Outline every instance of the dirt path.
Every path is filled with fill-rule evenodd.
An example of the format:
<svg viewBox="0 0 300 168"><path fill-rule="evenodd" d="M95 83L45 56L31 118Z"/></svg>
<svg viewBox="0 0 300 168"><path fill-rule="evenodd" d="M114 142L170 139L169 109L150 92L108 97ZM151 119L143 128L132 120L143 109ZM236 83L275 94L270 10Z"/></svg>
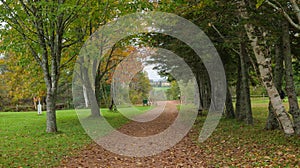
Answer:
<svg viewBox="0 0 300 168"><path fill-rule="evenodd" d="M189 134L183 138L180 142L170 149L153 156L143 157L127 157L116 154L106 150L99 145L95 143L90 144L86 148L79 152L79 155L75 157L65 158L61 163L60 167L113 167L119 168L126 167L130 168L141 167L168 167L172 168L181 167L193 167L197 168L202 167L207 167L203 157L203 151L192 141L191 136L195 135L192 129ZM160 116L155 119L151 121L147 122L136 122L134 121L125 125L119 129L119 131L128 135L139 137L144 137L156 134L164 130L170 126L176 118L178 114L176 107L176 102L172 101L168 101L166 105L164 111L159 115L160 110L156 109L150 113L146 113L142 115L135 118L140 121L144 118L149 118L154 117L153 115ZM122 139L117 139L117 141L122 141Z"/></svg>

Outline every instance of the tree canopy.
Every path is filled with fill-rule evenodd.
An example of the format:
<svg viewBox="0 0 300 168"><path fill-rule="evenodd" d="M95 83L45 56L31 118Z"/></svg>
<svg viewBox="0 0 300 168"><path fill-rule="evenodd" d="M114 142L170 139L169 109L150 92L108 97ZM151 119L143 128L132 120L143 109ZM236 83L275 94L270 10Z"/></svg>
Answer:
<svg viewBox="0 0 300 168"><path fill-rule="evenodd" d="M300 52L299 45L300 41L299 28L300 19L299 6L299 1L294 0L284 1L279 0L237 1L213 1L209 0L197 1L190 0L176 1L163 0L159 1L90 1L86 0L54 1L10 1L0 0L0 19L1 55L0 60L1 98L6 101L0 106L19 104L23 100L31 101L33 96L45 96L47 105L47 132L57 132L55 109L58 99L68 97L71 91L70 87L75 61L84 42L100 27L129 13L140 12L145 14L150 11L158 11L174 13L191 21L206 33L218 51L225 68L228 87L225 116L231 114L239 120L251 125L253 121L251 106L251 94L267 94L270 99L269 118L266 125L274 122L283 127L286 134L300 134L300 113L297 98L300 92L299 65ZM95 67L97 67L97 74L94 88L82 88L86 98L86 106L88 107L91 101L89 95L94 94L98 104L105 104L109 106L114 103L111 94L112 76L118 64L135 51L142 47L161 47L170 50L179 55L190 67L196 78L199 90L200 100L199 112L204 109L208 109L211 102L211 87L207 70L202 61L188 45L175 38L160 33L146 33L132 35L116 44ZM145 81L140 85L132 83L131 88L142 88L141 93L136 93L137 89L131 91L131 99L138 100L147 96L146 92L149 92L148 81L141 72L136 78ZM156 68L162 76L168 76L173 85L172 89L176 88L176 83L165 68L168 64L166 58L162 56L155 59L151 63L161 62ZM283 105L279 94L282 90L287 94L290 107L287 111ZM94 114L100 117L100 112L94 106ZM236 98L236 107L234 110L232 97ZM176 89L169 91L172 96L177 93ZM180 71L180 69L174 67L173 71Z"/></svg>

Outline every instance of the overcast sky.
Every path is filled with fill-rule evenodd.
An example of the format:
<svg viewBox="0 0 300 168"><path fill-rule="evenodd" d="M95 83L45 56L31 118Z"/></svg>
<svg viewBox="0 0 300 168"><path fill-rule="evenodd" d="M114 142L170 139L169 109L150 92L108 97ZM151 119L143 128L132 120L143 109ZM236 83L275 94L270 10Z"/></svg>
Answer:
<svg viewBox="0 0 300 168"><path fill-rule="evenodd" d="M148 74L149 79L152 80L157 81L162 80L166 79L161 77L160 76L155 69L154 71L153 68L156 66L154 65L146 65L143 70L147 72Z"/></svg>

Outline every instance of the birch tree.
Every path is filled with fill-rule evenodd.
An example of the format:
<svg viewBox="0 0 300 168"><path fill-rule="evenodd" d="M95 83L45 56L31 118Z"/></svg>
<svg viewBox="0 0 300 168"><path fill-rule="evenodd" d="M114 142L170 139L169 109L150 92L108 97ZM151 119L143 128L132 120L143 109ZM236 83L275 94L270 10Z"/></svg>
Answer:
<svg viewBox="0 0 300 168"><path fill-rule="evenodd" d="M300 7L299 9L300 1L298 0L293 0L285 1L281 2L277 0L258 0L257 3L257 7L259 7L264 3L271 7L276 11L280 12L286 20L282 22L282 27L281 25L282 33L282 48L284 57L285 69L286 91L288 95L289 105L289 111L293 117L293 122L296 134L300 135L300 114L298 102L295 90L293 75L292 62L291 49L290 45L291 41L290 42L289 24L298 30L300 30Z"/></svg>
<svg viewBox="0 0 300 168"><path fill-rule="evenodd" d="M288 116L283 105L278 92L274 84L272 75L271 70L271 59L266 57L268 54L268 52L264 46L259 41L258 37L255 33L255 27L252 23L248 22L247 21L244 25L245 30L250 43L257 61L260 74L263 83L266 89L270 99L273 107L275 111L276 116L282 126L285 133L289 135L294 134L294 131L292 122ZM239 3L239 13L242 19L248 20L249 19L249 15L247 10L247 6L244 0L240 0Z"/></svg>
<svg viewBox="0 0 300 168"><path fill-rule="evenodd" d="M277 89L277 90L281 90L282 86L283 72L284 74L283 64L282 45L282 41L281 43L282 38L280 38L275 46L275 51L274 60L275 65L273 70L274 84ZM279 128L279 124L273 109L272 104L273 103L269 102L269 108L268 106L269 112L268 117L265 128L267 130L272 130L277 129Z"/></svg>

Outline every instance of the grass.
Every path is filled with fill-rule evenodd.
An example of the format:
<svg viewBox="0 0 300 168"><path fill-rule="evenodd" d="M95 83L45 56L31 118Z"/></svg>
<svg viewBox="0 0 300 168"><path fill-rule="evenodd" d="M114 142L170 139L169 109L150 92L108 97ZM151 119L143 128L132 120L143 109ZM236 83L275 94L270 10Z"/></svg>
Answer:
<svg viewBox="0 0 300 168"><path fill-rule="evenodd" d="M292 136L286 137L281 130L269 131L264 130L265 122L268 114L267 110L268 100L256 98L252 102L254 121L254 125L250 126L232 119L221 119L217 128L209 138L203 143L199 144L203 152L200 157L204 157L210 166L218 167L222 167L226 166L231 167L263 167L267 166L272 167L296 167L300 165L300 142L299 137ZM65 110L61 111L57 111L57 120L60 133L50 134L45 133L45 121L46 123L45 113L39 117L35 112L4 112L0 113L0 134L1 138L0 159L0 167L52 167L58 165L63 157L75 155L77 151L92 142L90 138L85 132L80 124L76 114L74 110ZM105 108L102 113L114 127L118 127L130 121L118 112L109 112ZM197 123L194 127L194 140L196 141L204 121L206 117L199 117L196 122ZM139 111L137 113L141 113L150 107L138 107ZM130 115L137 114L129 111ZM285 106L287 106L287 102L284 102Z"/></svg>
<svg viewBox="0 0 300 168"><path fill-rule="evenodd" d="M38 116L36 112L0 112L0 134L1 140L0 147L0 167L51 167L57 165L64 156L69 156L76 154L76 150L79 149L92 142L91 138L86 134L80 123L76 114L75 110L59 110L57 113L57 120L59 131L60 132L51 134L45 133L46 127L46 114ZM102 109L102 113L107 119L109 123L113 123L112 127L119 127L130 121L118 112L110 112L106 109ZM143 112L149 109L149 107L136 107L140 111L134 111L136 112L129 115L135 115Z"/></svg>
<svg viewBox="0 0 300 168"><path fill-rule="evenodd" d="M251 103L256 105L257 104L264 104L269 103L269 98L267 97L257 97L255 98L251 98ZM288 98L287 97L283 99L283 102L286 104L288 102ZM298 101L300 102L300 97L298 97Z"/></svg>
<svg viewBox="0 0 300 168"><path fill-rule="evenodd" d="M154 87L153 89L156 91L166 91L171 88L169 87Z"/></svg>
<svg viewBox="0 0 300 168"><path fill-rule="evenodd" d="M217 128L209 138L203 143L198 144L205 151L203 155L207 157L207 160L210 166L219 167L296 167L300 167L300 141L299 137L293 136L286 137L281 130L268 131L264 129L268 112L268 100L254 99L252 102L252 109L254 120L254 125L247 125L242 122L239 122L233 119L221 119L221 120ZM207 117L199 117L196 122L195 132L199 133L206 118ZM197 140L198 134L195 134L193 139ZM288 107L287 101L283 104Z"/></svg>

